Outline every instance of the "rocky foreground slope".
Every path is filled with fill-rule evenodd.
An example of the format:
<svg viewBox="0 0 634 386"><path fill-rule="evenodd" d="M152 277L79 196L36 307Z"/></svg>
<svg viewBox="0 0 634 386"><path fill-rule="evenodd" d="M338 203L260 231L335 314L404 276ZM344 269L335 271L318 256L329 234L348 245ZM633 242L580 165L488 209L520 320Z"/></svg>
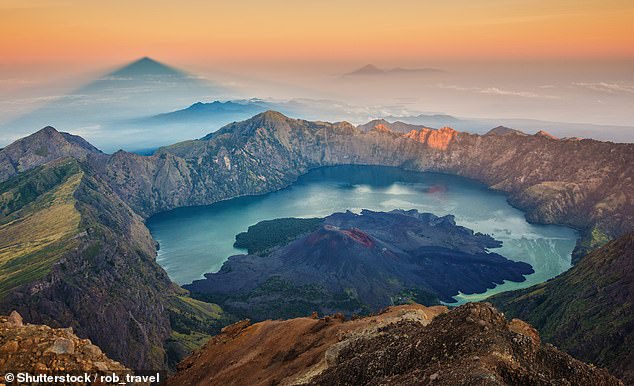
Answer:
<svg viewBox="0 0 634 386"><path fill-rule="evenodd" d="M528 321L538 329L546 341L551 343L582 360L592 362L606 367L614 374L620 377L628 384L634 384L634 232L624 236L587 255L575 266L563 274L545 283L521 290L502 293L488 298L509 315Z"/></svg>
<svg viewBox="0 0 634 386"><path fill-rule="evenodd" d="M251 325L245 321L225 328L221 334L213 338L202 348L178 366L178 372L167 382L172 385L247 385L413 385L428 384L451 385L612 385L622 384L605 370L581 362L549 345L542 343L538 334L531 326L517 319L509 321L488 303L470 303L448 312L444 307L427 308L417 305L391 307L379 315L348 321L338 317L313 318L267 321Z"/></svg>
<svg viewBox="0 0 634 386"><path fill-rule="evenodd" d="M118 362L111 360L95 345L90 340L78 338L71 329L56 329L43 325L24 324L22 318L17 312L12 312L8 317L0 316L0 378L8 372L18 373L22 371L35 373L62 372L74 373L79 372L102 373L126 371L129 370Z"/></svg>

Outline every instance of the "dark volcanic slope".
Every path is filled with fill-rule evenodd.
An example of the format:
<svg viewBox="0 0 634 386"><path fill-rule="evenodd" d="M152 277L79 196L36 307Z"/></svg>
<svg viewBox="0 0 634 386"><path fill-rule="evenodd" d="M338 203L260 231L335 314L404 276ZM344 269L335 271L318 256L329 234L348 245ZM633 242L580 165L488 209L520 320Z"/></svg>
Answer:
<svg viewBox="0 0 634 386"><path fill-rule="evenodd" d="M545 340L554 344L578 358L605 366L629 384L634 384L634 233L629 233L586 256L570 270L556 278L542 284L518 291L508 292L489 298L508 314L528 321L540 331Z"/></svg>
<svg viewBox="0 0 634 386"><path fill-rule="evenodd" d="M231 256L218 273L206 274L206 278L185 286L196 297L217 303L233 314L258 320L306 315L315 310L324 313L342 312L346 314L374 312L393 303L410 299L433 304L439 299L449 302L460 291L466 293L482 292L505 280L524 281L524 275L534 272L529 264L509 261L496 253L488 253L486 249L502 245L487 235L475 234L470 230L456 225L452 216L438 217L432 214L409 211L375 212L364 210L360 216L350 212L336 214L326 217L319 228L264 256L252 255ZM274 229L270 229L271 234L279 233Z"/></svg>
<svg viewBox="0 0 634 386"><path fill-rule="evenodd" d="M518 319L507 321L502 314L486 303L471 303L447 312L440 307L428 308L415 305L394 307L379 315L345 322L335 318L314 319L304 318L260 322L250 326L243 322L226 328L222 334L214 338L200 350L180 364L178 373L168 380L169 385L211 385L419 385L423 384L460 385L620 385L619 381L603 370L583 363L549 345L542 344L536 330Z"/></svg>

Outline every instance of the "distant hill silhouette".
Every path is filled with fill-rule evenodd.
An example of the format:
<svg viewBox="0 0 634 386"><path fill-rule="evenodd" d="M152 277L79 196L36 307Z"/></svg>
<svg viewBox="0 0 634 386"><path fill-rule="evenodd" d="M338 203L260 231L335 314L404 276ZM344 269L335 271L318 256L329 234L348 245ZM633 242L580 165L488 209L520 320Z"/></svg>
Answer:
<svg viewBox="0 0 634 386"><path fill-rule="evenodd" d="M406 68L398 67L387 69L383 69L373 64L368 64L358 69L342 75L345 77L350 76L370 76L379 75L402 74L407 74L405 73L414 74L427 74L440 73L444 71L434 68Z"/></svg>

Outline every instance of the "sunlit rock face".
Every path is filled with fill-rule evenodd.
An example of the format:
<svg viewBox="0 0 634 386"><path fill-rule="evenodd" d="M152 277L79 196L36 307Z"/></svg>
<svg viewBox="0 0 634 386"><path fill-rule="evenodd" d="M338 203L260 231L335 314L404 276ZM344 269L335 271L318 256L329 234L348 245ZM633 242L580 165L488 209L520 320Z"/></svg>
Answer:
<svg viewBox="0 0 634 386"><path fill-rule="evenodd" d="M424 128L420 130L413 130L406 134L405 137L417 141L426 145L431 148L441 150L446 150L449 145L454 139L458 135L457 131L449 127L444 127L437 130Z"/></svg>

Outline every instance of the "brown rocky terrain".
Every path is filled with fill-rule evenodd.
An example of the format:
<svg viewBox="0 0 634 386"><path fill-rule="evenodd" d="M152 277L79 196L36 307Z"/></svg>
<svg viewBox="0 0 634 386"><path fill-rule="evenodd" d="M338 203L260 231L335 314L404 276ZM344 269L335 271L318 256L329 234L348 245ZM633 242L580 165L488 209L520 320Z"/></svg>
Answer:
<svg viewBox="0 0 634 386"><path fill-rule="evenodd" d="M447 150L448 146L454 139L457 136L458 132L451 128L447 127L444 127L437 130L424 128L419 130L413 130L406 134L405 137L416 141L426 145L429 148L441 150Z"/></svg>
<svg viewBox="0 0 634 386"><path fill-rule="evenodd" d="M417 385L424 384L467 385L615 385L622 384L606 371L579 361L549 345L541 343L538 333L529 325L517 319L509 321L488 303L471 303L449 311L440 306L428 308L417 305L391 307L378 315L344 322L341 317L302 318L261 322L250 326L247 320L227 327L198 351L178 366L178 372L167 382L172 385L207 385L212 384L235 385Z"/></svg>
<svg viewBox="0 0 634 386"><path fill-rule="evenodd" d="M3 377L6 372L16 373L21 371L43 373L68 372L81 372L102 373L128 371L128 369L121 364L108 358L101 350L88 339L81 339L74 334L72 328L62 328L56 329L43 325L24 324L19 314L14 311L8 317L0 316L0 373ZM1 377L0 382L5 381Z"/></svg>

